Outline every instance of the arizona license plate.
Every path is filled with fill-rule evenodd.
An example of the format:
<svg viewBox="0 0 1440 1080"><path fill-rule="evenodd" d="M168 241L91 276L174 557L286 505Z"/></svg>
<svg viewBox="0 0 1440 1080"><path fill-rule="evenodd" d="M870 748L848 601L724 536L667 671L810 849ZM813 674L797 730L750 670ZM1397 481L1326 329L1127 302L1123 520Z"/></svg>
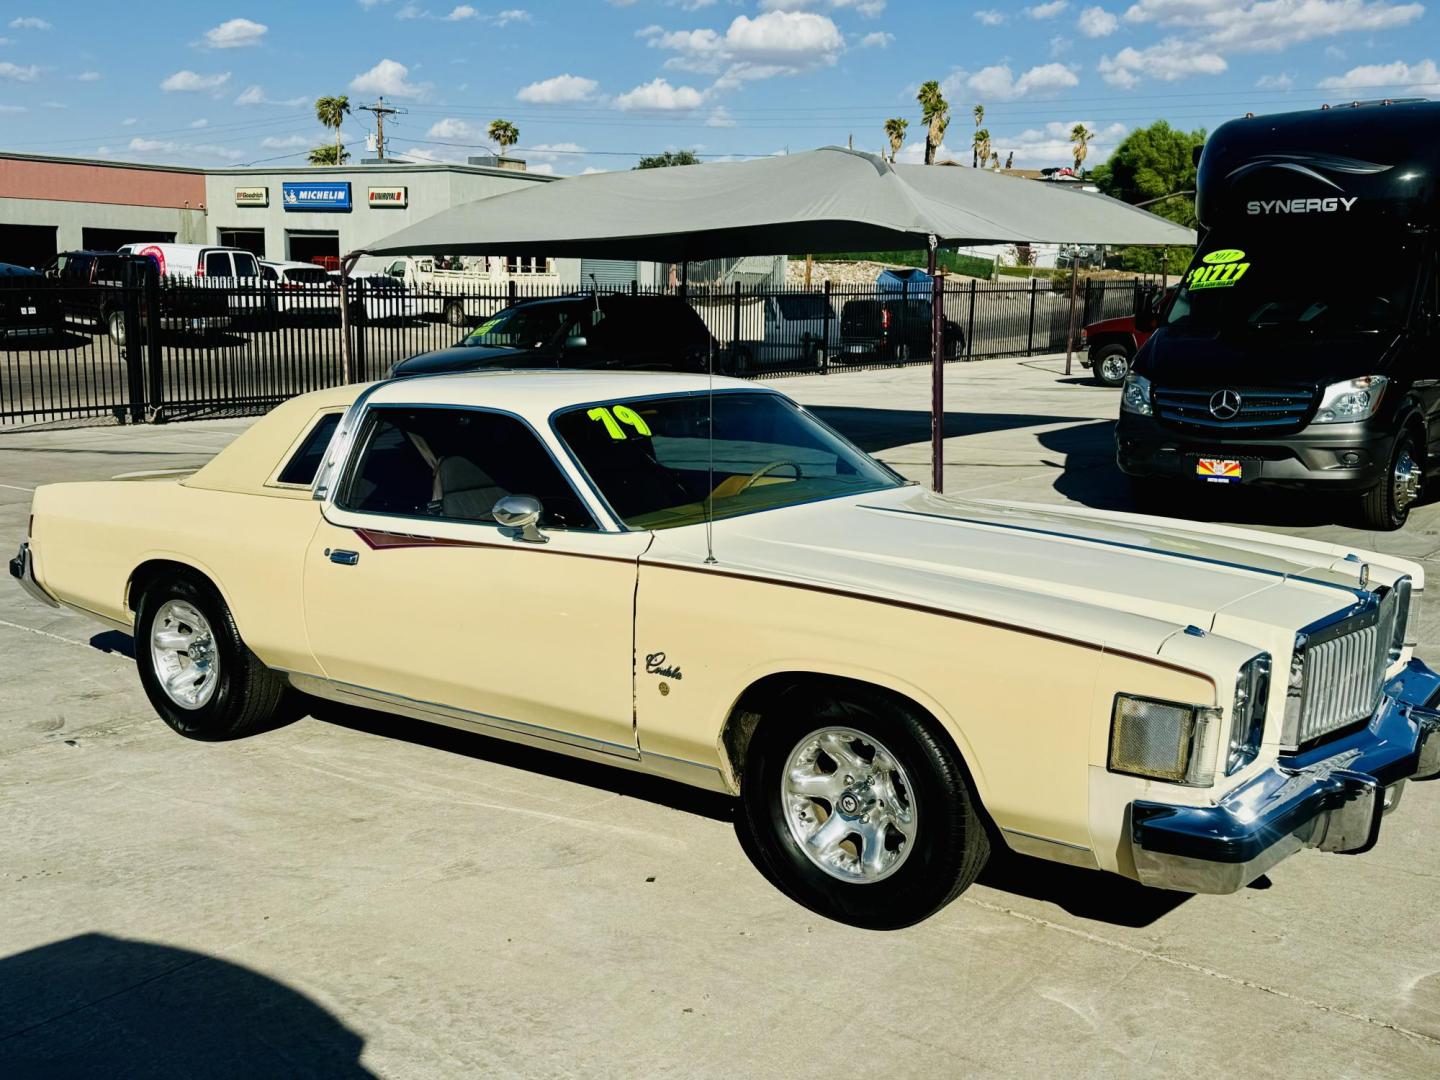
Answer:
<svg viewBox="0 0 1440 1080"><path fill-rule="evenodd" d="M1207 482L1214 483L1239 483L1242 477L1242 462L1236 459L1202 458L1198 459L1196 466L1196 475Z"/></svg>

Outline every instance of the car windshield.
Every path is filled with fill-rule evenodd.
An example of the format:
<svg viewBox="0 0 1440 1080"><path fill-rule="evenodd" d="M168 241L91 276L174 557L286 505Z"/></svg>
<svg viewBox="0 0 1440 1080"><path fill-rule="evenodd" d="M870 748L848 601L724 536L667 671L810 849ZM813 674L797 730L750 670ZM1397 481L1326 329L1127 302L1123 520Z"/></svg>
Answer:
<svg viewBox="0 0 1440 1080"><path fill-rule="evenodd" d="M1405 323L1418 271L1419 251L1413 242L1385 248L1390 254L1383 260L1373 260L1361 266L1353 261L1353 252L1373 250L1373 242L1327 234L1324 239L1325 253L1307 252L1301 240L1245 242L1233 236L1220 243L1213 237L1198 252L1166 314L1165 324L1184 330L1202 332L1250 330L1340 334L1397 329ZM1339 253L1339 260L1332 264L1329 252Z"/></svg>
<svg viewBox="0 0 1440 1080"><path fill-rule="evenodd" d="M893 488L905 482L783 397L766 392L724 391L711 396L705 394L624 400L580 407L557 415L554 428L625 525L640 529L670 528L704 522L708 504L715 519L839 496Z"/></svg>
<svg viewBox="0 0 1440 1080"><path fill-rule="evenodd" d="M573 320L575 313L573 305L548 303L527 307L523 306L508 308L485 320L465 337L463 344L467 346L500 347L523 349L539 348L552 342Z"/></svg>

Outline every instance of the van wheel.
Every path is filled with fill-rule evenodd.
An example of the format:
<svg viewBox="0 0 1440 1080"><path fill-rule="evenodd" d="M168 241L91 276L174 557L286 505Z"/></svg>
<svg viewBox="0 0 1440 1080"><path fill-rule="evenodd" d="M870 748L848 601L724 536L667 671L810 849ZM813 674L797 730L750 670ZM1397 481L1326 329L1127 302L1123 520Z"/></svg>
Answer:
<svg viewBox="0 0 1440 1080"><path fill-rule="evenodd" d="M227 605L209 582L195 574L177 574L148 585L138 604L135 625L135 656L143 689L159 716L177 733L201 741L222 741L254 733L280 722L288 688L281 676L267 668L243 642Z"/></svg>
<svg viewBox="0 0 1440 1080"><path fill-rule="evenodd" d="M123 347L126 342L125 320L123 311L111 311L106 318L106 324L108 335L116 345Z"/></svg>
<svg viewBox="0 0 1440 1080"><path fill-rule="evenodd" d="M908 362L910 355L910 349L908 343L901 343L896 346L893 354L895 362L900 363Z"/></svg>
<svg viewBox="0 0 1440 1080"><path fill-rule="evenodd" d="M1122 344L1109 344L1094 351L1091 355L1091 368L1097 382L1104 386L1115 388L1122 385L1129 371L1130 359L1128 350Z"/></svg>
<svg viewBox="0 0 1440 1080"><path fill-rule="evenodd" d="M461 327L465 325L466 317L462 303L452 301L446 304L443 312L444 322L453 327Z"/></svg>
<svg viewBox="0 0 1440 1080"><path fill-rule="evenodd" d="M895 929L917 923L946 905L976 880L989 855L989 839L963 769L949 743L932 732L929 718L901 698L858 685L836 690L796 689L772 708L749 746L743 775L741 828L771 878L797 902L829 918L870 929Z"/></svg>
<svg viewBox="0 0 1440 1080"><path fill-rule="evenodd" d="M1366 527L1380 531L1393 531L1402 528L1408 519L1410 509L1419 499L1423 488L1424 476L1421 454L1413 435L1405 434L1397 439L1384 476L1377 485L1364 494L1362 501L1362 515Z"/></svg>

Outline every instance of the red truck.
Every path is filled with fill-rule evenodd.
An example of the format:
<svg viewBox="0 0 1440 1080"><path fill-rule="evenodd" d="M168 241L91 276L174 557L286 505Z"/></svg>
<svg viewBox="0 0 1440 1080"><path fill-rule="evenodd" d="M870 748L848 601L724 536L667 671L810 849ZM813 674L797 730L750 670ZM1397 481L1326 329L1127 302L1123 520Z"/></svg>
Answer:
<svg viewBox="0 0 1440 1080"><path fill-rule="evenodd" d="M1136 355L1154 330L1137 330L1134 314L1124 316L1095 322L1083 327L1081 336L1082 366L1090 368L1099 384L1117 388L1122 385ZM1157 318L1153 325L1158 325L1159 319L1176 291L1173 286L1161 292L1157 290L1153 294Z"/></svg>

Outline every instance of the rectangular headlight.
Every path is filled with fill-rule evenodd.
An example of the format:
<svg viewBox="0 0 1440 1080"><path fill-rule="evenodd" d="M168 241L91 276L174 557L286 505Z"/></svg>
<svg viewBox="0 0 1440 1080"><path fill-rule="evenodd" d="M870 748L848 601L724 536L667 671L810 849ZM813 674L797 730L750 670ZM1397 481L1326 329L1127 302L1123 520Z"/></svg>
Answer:
<svg viewBox="0 0 1440 1080"><path fill-rule="evenodd" d="M1210 786L1215 778L1220 709L1212 707L1165 701L1117 693L1113 713L1108 765L1110 771L1194 786Z"/></svg>
<svg viewBox="0 0 1440 1080"><path fill-rule="evenodd" d="M1232 712L1226 775L1232 775L1256 758L1262 740L1270 680L1271 655L1265 652L1247 662L1238 673Z"/></svg>

